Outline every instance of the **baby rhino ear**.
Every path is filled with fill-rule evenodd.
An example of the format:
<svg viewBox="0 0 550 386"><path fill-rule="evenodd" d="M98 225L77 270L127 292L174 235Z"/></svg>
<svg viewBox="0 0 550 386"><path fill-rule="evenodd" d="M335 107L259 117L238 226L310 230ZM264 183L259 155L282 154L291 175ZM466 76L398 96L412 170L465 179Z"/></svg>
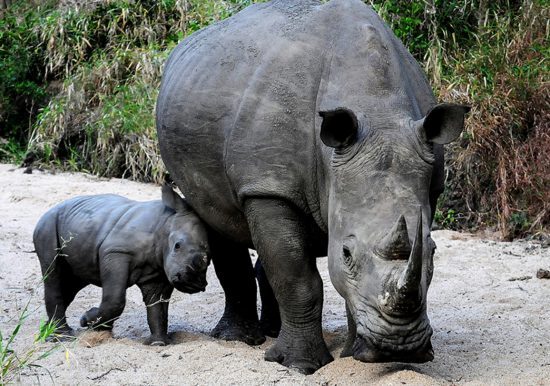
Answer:
<svg viewBox="0 0 550 386"><path fill-rule="evenodd" d="M187 211L187 205L183 198L176 193L170 185L164 184L162 187L162 201L164 205L172 209L177 212L181 212L182 213Z"/></svg>
<svg viewBox="0 0 550 386"><path fill-rule="evenodd" d="M465 114L470 111L470 106L448 103L442 103L433 107L421 121L420 130L420 136L429 142L440 144L447 144L457 139L463 130L464 124Z"/></svg>

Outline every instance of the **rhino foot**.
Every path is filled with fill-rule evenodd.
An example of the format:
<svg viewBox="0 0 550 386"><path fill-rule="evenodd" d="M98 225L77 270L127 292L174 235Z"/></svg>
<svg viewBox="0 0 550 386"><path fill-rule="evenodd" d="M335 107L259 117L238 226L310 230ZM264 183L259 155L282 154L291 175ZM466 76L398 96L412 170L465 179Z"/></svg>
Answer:
<svg viewBox="0 0 550 386"><path fill-rule="evenodd" d="M80 322L81 327L85 327L96 330L111 330L113 327L113 319L108 319L104 318L101 314L100 308L96 307L93 307L82 315Z"/></svg>
<svg viewBox="0 0 550 386"><path fill-rule="evenodd" d="M247 343L249 345L259 345L265 342L266 338L262 333L258 321L253 321L245 320L238 318L232 318L224 315L215 328L211 332L212 337L225 340L240 341Z"/></svg>
<svg viewBox="0 0 550 386"><path fill-rule="evenodd" d="M266 351L265 356L265 361L277 362L289 368L294 369L303 374L308 375L312 374L323 366L333 361L333 357L329 352L324 342L320 342L318 345L312 346L304 343L300 344L299 341L292 341L289 345L279 339L275 344Z"/></svg>
<svg viewBox="0 0 550 386"><path fill-rule="evenodd" d="M167 335L163 336L155 335L150 335L143 343L144 345L155 346L165 346L170 344L170 340L168 336Z"/></svg>
<svg viewBox="0 0 550 386"><path fill-rule="evenodd" d="M73 329L69 327L66 327L68 326L56 329L54 333L50 335L45 339L47 343L48 342L56 343L63 342L67 342L75 340L75 333Z"/></svg>

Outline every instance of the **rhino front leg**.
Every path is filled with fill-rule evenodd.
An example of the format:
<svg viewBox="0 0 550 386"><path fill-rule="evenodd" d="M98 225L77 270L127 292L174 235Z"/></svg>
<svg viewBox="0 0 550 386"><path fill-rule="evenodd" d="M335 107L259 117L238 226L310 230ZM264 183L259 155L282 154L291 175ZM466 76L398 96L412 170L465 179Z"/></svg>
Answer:
<svg viewBox="0 0 550 386"><path fill-rule="evenodd" d="M211 247L211 255L216 274L225 293L225 307L223 316L211 333L212 337L228 340L235 340L242 341L250 345L257 345L265 342L265 337L260 330L257 312L257 291L254 271L248 250L245 246L237 244L211 232L209 236L209 243Z"/></svg>
<svg viewBox="0 0 550 386"><path fill-rule="evenodd" d="M323 296L322 282L316 266L315 256L311 252L313 244L304 224L304 219L299 211L283 200L269 199L248 199L245 204L246 214L254 244L257 249L263 266L279 305L281 320L281 328L277 342L264 354L267 361L275 361L304 373L311 374L324 365L333 360L323 339L321 323Z"/></svg>
<svg viewBox="0 0 550 386"><path fill-rule="evenodd" d="M100 275L102 290L102 299L99 308L95 307L89 310L81 317L80 322L81 326L96 329L112 329L114 321L121 315L125 307L126 295L129 273L129 265L130 257L123 253L110 253L108 254L99 256Z"/></svg>
<svg viewBox="0 0 550 386"><path fill-rule="evenodd" d="M143 296L143 300L147 308L147 320L151 332L151 336L145 340L144 344L155 346L163 346L169 343L169 339L167 334L168 326L168 314L169 300L173 290L172 285L166 281L158 281L156 282L150 282L139 285L141 291Z"/></svg>

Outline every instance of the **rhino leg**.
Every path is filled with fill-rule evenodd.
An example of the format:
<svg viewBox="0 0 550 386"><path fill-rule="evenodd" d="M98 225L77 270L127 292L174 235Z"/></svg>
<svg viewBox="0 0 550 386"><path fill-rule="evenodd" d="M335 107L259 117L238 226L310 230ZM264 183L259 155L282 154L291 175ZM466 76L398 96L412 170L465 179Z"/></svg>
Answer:
<svg viewBox="0 0 550 386"><path fill-rule="evenodd" d="M167 334L168 326L168 314L169 300L173 290L172 285L166 281L156 281L142 284L138 284L143 296L143 300L147 308L147 320L151 332L151 336L145 340L144 345L163 346L169 343L169 339Z"/></svg>
<svg viewBox="0 0 550 386"><path fill-rule="evenodd" d="M257 312L256 284L254 272L249 253L246 247L227 240L212 232L209 235L209 243L211 247L211 255L216 274L225 293L225 308L223 316L211 333L212 337L228 340L235 340L242 341L250 345L257 345L265 342L265 337L260 330Z"/></svg>
<svg viewBox="0 0 550 386"><path fill-rule="evenodd" d="M277 337L280 331L281 326L281 322L279 310L279 306L261 263L259 259L258 259L255 266L256 277L258 281L261 300L262 305L261 308L260 327L263 334L272 337Z"/></svg>
<svg viewBox="0 0 550 386"><path fill-rule="evenodd" d="M52 247L52 252L47 254L51 256L40 256L41 267L44 283L44 295L46 310L48 315L49 323L55 323L57 326L54 334L48 340L62 341L72 339L74 333L71 327L67 324L66 315L66 310L73 300L76 295L85 285L74 277L66 265L65 261L57 255L56 249Z"/></svg>
<svg viewBox="0 0 550 386"><path fill-rule="evenodd" d="M95 307L89 310L81 317L80 322L81 326L96 329L112 329L114 321L121 315L125 307L126 295L126 291L129 274L129 266L130 256L123 253L109 253L104 255L100 254L99 259L100 276L102 288L102 300L99 308Z"/></svg>
<svg viewBox="0 0 550 386"><path fill-rule="evenodd" d="M246 214L253 241L279 305L281 318L281 329L277 342L265 353L265 360L274 361L288 367L295 368L302 373L311 374L324 365L333 360L323 339L321 323L323 296L323 284L316 266L315 254L310 250L315 246L305 225L307 221L298 210L282 200L267 199L250 199L245 202Z"/></svg>

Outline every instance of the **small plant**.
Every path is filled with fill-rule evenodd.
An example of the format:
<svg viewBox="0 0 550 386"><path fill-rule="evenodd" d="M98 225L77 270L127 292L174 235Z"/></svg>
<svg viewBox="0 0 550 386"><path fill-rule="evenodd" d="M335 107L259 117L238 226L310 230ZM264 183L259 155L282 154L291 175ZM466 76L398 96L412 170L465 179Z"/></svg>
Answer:
<svg viewBox="0 0 550 386"><path fill-rule="evenodd" d="M0 161L5 160L11 162L15 164L20 164L24 160L26 153L26 147L22 145L17 141L13 138L7 139L0 138Z"/></svg>
<svg viewBox="0 0 550 386"><path fill-rule="evenodd" d="M5 337L0 329L0 386L10 383L18 378L24 370L43 369L49 374L49 371L41 366L39 362L44 359L63 348L65 351L65 357L68 362L70 355L70 350L60 342L65 337L58 334L57 331L59 326L58 322L51 320L47 321L41 320L39 324L38 331L31 344L24 348L17 350L12 347L16 339L20 335L22 327L25 325L27 318L37 310L29 310L31 299L28 300L18 316L14 327L10 334ZM62 245L56 249L56 255L51 264L41 278L40 284L43 284L51 272L58 257L63 256L63 248L73 240L73 235L69 234L69 239L62 239ZM40 344L48 341L53 342L51 346L45 347Z"/></svg>
<svg viewBox="0 0 550 386"><path fill-rule="evenodd" d="M21 350L16 351L12 347L15 340L20 334L21 329L27 319L31 313L29 310L30 299L23 308L18 317L16 325L9 335L4 336L0 329L0 385L8 384L16 380L24 370L42 368L39 362L61 348L59 343L45 349L39 344L45 342L48 338L53 337L56 327L55 323L41 321L38 332L30 346Z"/></svg>
<svg viewBox="0 0 550 386"><path fill-rule="evenodd" d="M449 209L445 211L440 210L442 209L437 209L434 216L434 221L439 224L446 229L455 229L457 222L458 217L456 213L453 209Z"/></svg>

